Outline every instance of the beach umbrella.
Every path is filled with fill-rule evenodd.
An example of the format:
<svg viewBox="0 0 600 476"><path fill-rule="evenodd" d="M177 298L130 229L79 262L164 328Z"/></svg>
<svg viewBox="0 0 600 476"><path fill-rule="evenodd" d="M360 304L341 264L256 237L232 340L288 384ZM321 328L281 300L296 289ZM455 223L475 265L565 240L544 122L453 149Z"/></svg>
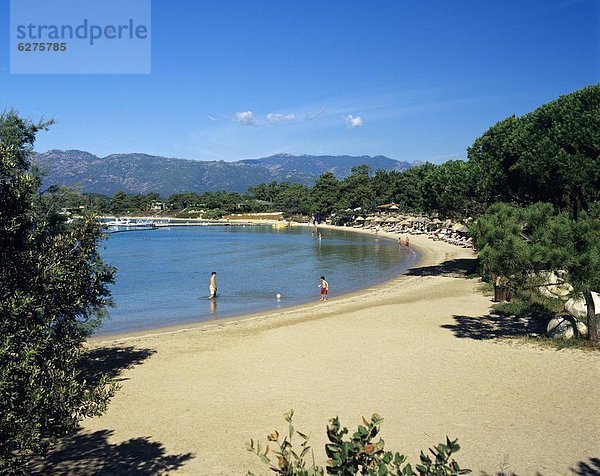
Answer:
<svg viewBox="0 0 600 476"><path fill-rule="evenodd" d="M461 233L467 233L469 230L470 229L466 226L462 224L458 224L458 225L454 227L454 231Z"/></svg>
<svg viewBox="0 0 600 476"><path fill-rule="evenodd" d="M389 209L392 210L398 210L399 208L398 206L394 204L395 205L390 206Z"/></svg>
<svg viewBox="0 0 600 476"><path fill-rule="evenodd" d="M377 217L372 221L374 221L378 223L384 222L385 220L381 217Z"/></svg>
<svg viewBox="0 0 600 476"><path fill-rule="evenodd" d="M391 217L387 219L386 222L393 223L395 223L399 221L398 219L394 217Z"/></svg>
<svg viewBox="0 0 600 476"><path fill-rule="evenodd" d="M357 221L366 221L364 220L366 219L361 216L358 217L354 220Z"/></svg>
<svg viewBox="0 0 600 476"><path fill-rule="evenodd" d="M413 224L412 223L412 221L408 219L406 219L402 221L398 224L405 226Z"/></svg>

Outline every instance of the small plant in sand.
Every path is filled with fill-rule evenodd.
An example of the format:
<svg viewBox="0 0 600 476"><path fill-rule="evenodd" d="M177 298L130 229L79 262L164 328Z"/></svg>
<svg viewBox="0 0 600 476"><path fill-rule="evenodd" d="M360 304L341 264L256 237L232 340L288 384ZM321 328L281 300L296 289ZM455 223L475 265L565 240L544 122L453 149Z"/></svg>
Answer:
<svg viewBox="0 0 600 476"><path fill-rule="evenodd" d="M314 455L311 448L308 444L308 436L294 429L292 420L294 412L291 410L283 416L288 423L288 433L280 442L280 433L276 430L267 436L267 440L277 447L271 452L277 459L277 464L274 464L269 456L270 448L268 443L264 448L260 441L251 439L246 446L247 450L256 454L264 464L268 465L270 470L278 475L293 476L316 476L324 474L323 469L315 465L314 459ZM295 433L302 439L299 455L294 449L292 442ZM308 464L306 457L310 451L312 462ZM248 472L248 476L254 473Z"/></svg>
<svg viewBox="0 0 600 476"><path fill-rule="evenodd" d="M461 469L459 465L452 457L460 448L456 440L446 439L446 444L441 444L429 449L430 456L421 451L420 462L414 468L406 462L407 458L402 454L385 451L385 444L381 436L377 439L383 419L378 414L373 414L370 421L363 418L363 423L351 437L347 437L349 432L346 427L342 427L338 417L331 419L327 428L327 434L329 441L325 448L328 459L326 469L327 474L346 476L360 475L371 476L410 476L414 475L425 476L453 476L471 473L470 469ZM271 461L269 445L264 446L258 441L251 440L247 445L248 451L256 454L273 473L283 476L316 476L325 474L323 469L315 464L314 455L308 443L308 436L295 430L292 423L293 410L284 415L288 425L288 434L280 442L280 435L276 430L268 436L267 440L274 443L277 448L271 453L278 459L276 464ZM302 440L299 453L295 451L292 442L293 434L298 434ZM310 451L311 462L307 462L307 456Z"/></svg>

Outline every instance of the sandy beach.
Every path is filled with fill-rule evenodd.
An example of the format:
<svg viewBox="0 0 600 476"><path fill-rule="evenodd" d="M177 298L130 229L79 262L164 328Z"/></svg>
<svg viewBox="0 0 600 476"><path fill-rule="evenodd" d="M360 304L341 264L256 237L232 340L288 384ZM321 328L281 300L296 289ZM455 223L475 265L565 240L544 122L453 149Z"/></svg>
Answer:
<svg viewBox="0 0 600 476"><path fill-rule="evenodd" d="M421 236L411 236L411 245L422 253L421 263L409 273L377 287L319 302L316 291L314 304L198 325L92 341L90 345L99 371L110 371L122 384L103 417L84 420L82 431L67 440L51 457L49 470L75 474L148 474L239 475L251 470L262 475L268 471L244 446L250 438L265 440L271 430L285 431L284 412L295 409L295 427L310 435L317 462L324 464L325 425L336 414L351 430L375 411L385 418L382 433L387 449L404 452L415 463L419 451L443 441L446 435L460 440L459 463L479 474L515 473L521 475L599 474L600 466L600 401L598 390L600 354L578 350L553 350L498 337L521 333L517 323L511 329L486 318L492 300L479 291L479 280L462 278L460 271L475 258L471 251Z"/></svg>

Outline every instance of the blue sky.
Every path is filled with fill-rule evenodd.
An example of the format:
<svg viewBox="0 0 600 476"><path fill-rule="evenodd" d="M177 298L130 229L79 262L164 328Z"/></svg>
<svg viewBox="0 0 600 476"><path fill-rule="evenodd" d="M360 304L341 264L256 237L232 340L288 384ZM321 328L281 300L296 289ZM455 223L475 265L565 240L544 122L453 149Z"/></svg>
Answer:
<svg viewBox="0 0 600 476"><path fill-rule="evenodd" d="M596 0L469 0L152 0L152 73L147 75L9 75L9 35L0 36L1 62L0 73L1 108L15 108L28 118L53 117L58 123L37 138L36 149L81 149L103 156L113 153L136 152L203 160L234 160L260 157L277 153L310 154L384 155L400 160L442 161L466 157L466 148L492 124L512 114L521 115L559 96L600 81L600 2ZM9 29L8 0L1 0L0 23Z"/></svg>

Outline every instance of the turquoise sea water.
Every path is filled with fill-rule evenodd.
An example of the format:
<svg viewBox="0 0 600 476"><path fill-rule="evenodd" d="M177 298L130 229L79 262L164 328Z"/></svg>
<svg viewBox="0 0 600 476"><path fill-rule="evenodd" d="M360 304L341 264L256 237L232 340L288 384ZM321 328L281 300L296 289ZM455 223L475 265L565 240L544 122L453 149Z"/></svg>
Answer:
<svg viewBox="0 0 600 476"><path fill-rule="evenodd" d="M298 304L319 299L319 277L324 274L330 285L330 298L382 282L404 271L417 261L416 253L405 250L392 240L349 232L321 230L322 239L318 240L312 229L305 227L275 229L269 226L239 226L211 227L176 227L165 229L115 233L106 240L102 254L106 261L118 269L115 286L110 287L116 306L110 310L111 318L104 321L96 335L120 333L202 321ZM211 271L216 271L219 294L215 300L208 299L208 284Z"/></svg>

